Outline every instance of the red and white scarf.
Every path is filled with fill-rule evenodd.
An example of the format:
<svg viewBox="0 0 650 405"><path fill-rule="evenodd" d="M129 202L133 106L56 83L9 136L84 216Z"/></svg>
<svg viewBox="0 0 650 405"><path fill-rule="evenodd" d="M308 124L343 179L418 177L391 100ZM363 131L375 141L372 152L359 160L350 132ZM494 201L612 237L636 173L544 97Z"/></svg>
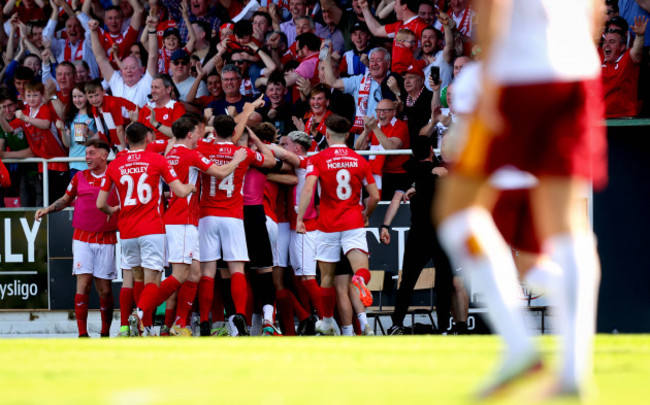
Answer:
<svg viewBox="0 0 650 405"><path fill-rule="evenodd" d="M83 59L83 51L84 41L80 40L74 55L74 60L72 57L72 47L68 38L65 40L64 55L64 60L70 62Z"/></svg>
<svg viewBox="0 0 650 405"><path fill-rule="evenodd" d="M364 116L366 115L367 111L371 85L373 80L368 70L361 80L357 98L356 113L355 119L353 127L352 132L361 132L364 127Z"/></svg>

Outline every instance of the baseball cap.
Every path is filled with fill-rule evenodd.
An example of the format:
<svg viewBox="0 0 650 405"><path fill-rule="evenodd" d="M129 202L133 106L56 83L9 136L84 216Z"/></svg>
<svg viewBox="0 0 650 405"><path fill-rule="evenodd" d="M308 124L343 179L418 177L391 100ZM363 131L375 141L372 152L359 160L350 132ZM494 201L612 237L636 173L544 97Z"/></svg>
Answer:
<svg viewBox="0 0 650 405"><path fill-rule="evenodd" d="M171 61L180 60L180 59L189 60L189 56L187 52L185 50L181 49L178 49L174 51L171 56Z"/></svg>
<svg viewBox="0 0 650 405"><path fill-rule="evenodd" d="M165 29L165 30L163 34L163 39L171 35L176 35L180 40L180 33L178 29L173 27L172 27Z"/></svg>

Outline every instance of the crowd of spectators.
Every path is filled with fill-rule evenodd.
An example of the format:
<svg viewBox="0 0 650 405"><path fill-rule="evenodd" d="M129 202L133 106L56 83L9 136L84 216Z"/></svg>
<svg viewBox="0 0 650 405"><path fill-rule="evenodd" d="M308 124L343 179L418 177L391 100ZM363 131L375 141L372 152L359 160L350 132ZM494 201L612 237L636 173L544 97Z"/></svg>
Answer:
<svg viewBox="0 0 650 405"><path fill-rule="evenodd" d="M2 48L0 102L0 154L1 158L84 156L84 141L99 136L118 150L127 147L123 131L134 120L153 128L159 140L171 137L171 124L186 111L204 115L208 126L217 115L240 113L244 104L262 95L266 102L253 119L271 123L281 135L296 129L309 133L313 142L311 150L325 149L324 120L334 112L354 122L350 146L370 150L408 149L425 127L439 129L424 132L439 138L454 119L450 91L455 76L468 64L480 59L481 49L476 43L478 21L471 0L9 0L4 4L0 40ZM601 53L607 119L643 115L650 39L645 36L650 7L650 0L604 0L603 32L596 44ZM3 194L15 205L42 206L42 164L9 164L13 186ZM394 191L405 191L412 181L404 165L405 156L370 157L384 200L392 200ZM85 163L49 163L50 201L63 193L73 171L85 168ZM440 146L437 138L431 144Z"/></svg>

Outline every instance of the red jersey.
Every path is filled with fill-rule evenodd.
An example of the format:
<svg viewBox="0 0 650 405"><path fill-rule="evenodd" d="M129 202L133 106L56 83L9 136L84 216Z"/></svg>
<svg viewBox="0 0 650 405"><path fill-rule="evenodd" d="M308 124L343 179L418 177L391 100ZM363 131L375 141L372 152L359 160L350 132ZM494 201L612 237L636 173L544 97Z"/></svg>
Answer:
<svg viewBox="0 0 650 405"><path fill-rule="evenodd" d="M267 179L265 183L263 200L263 204L265 215L272 219L274 222L278 223L277 211L277 207L279 188L280 185L278 183L271 181Z"/></svg>
<svg viewBox="0 0 650 405"><path fill-rule="evenodd" d="M116 244L117 242L116 231L95 232L74 228L73 239L88 243L105 244ZM105 174L97 176L87 169L72 177L71 181L65 193L73 199L78 196L79 179L78 176L83 176L89 185L92 187L100 188ZM105 214L95 208L97 210L97 214L105 218ZM75 209L75 214L78 214L76 207Z"/></svg>
<svg viewBox="0 0 650 405"><path fill-rule="evenodd" d="M400 21L391 24L385 25L385 30L390 38L394 38L397 32L402 29L407 29L411 31L415 34L419 47L420 45L422 31L429 25L417 15L404 22Z"/></svg>
<svg viewBox="0 0 650 405"><path fill-rule="evenodd" d="M138 121L148 127L155 131L156 140L167 140L169 138L150 124L151 111L152 107L155 111L156 121L164 126L171 127L172 123L179 119L186 111L183 104L174 100L170 100L164 107L156 107L154 102L147 103L139 112Z"/></svg>
<svg viewBox="0 0 650 405"><path fill-rule="evenodd" d="M243 200L242 189L245 175L250 165L260 167L264 162L264 155L246 148L248 155L246 159L240 163L233 173L222 179L206 175L201 175L201 185L202 189L200 201L200 217L210 216L229 217L243 219ZM219 165L224 165L232 161L234 154L239 147L230 142L214 142L206 140L200 140L198 150L213 163Z"/></svg>
<svg viewBox="0 0 650 405"><path fill-rule="evenodd" d="M130 150L119 156L109 164L106 173L101 190L109 192L114 184L120 198L120 215L118 227L122 239L129 239L151 234L165 234L161 213L160 201L161 197L161 176L167 184L177 180L177 176L165 158L157 154L141 150Z"/></svg>
<svg viewBox="0 0 650 405"><path fill-rule="evenodd" d="M298 184L289 191L290 200L287 204L287 215L290 225L290 230L296 230L297 214L299 205L299 201L305 181L309 164L309 158L303 156L299 156L300 161L300 165L294 168L298 179ZM305 225L306 231L310 232L318 229L318 210L316 209L315 196L315 192L312 196L303 218L303 222Z"/></svg>
<svg viewBox="0 0 650 405"><path fill-rule="evenodd" d="M602 75L605 105L605 118L628 117L638 115L638 104L637 95L640 64L632 61L629 50L626 50L617 61L609 63L602 62Z"/></svg>
<svg viewBox="0 0 650 405"><path fill-rule="evenodd" d="M7 188L11 186L11 181L9 173L6 167L0 159L0 187Z"/></svg>
<svg viewBox="0 0 650 405"><path fill-rule="evenodd" d="M117 126L126 124L129 117L128 112L133 111L137 108L135 104L121 97L110 96L106 95L103 99L101 108L92 107L92 114L95 119L95 123L100 137L112 146L116 146L120 144L117 134Z"/></svg>
<svg viewBox="0 0 650 405"><path fill-rule="evenodd" d="M181 182L194 184L198 191L199 187L199 172L206 172L212 165L213 163L196 150L192 150L181 144L175 144L168 153L166 157L167 160L176 173ZM165 225L184 225L186 224L198 226L199 210L199 193L193 193L184 198L180 198L172 193L168 208L163 217Z"/></svg>
<svg viewBox="0 0 650 405"><path fill-rule="evenodd" d="M177 28L177 24L175 20L171 19L162 21L162 18L160 19L161 21L158 23L156 31L157 31L158 43L159 50L160 49L162 49L164 45L163 39L164 33L164 31L169 28ZM162 12L161 14L161 18L162 16L163 14Z"/></svg>
<svg viewBox="0 0 650 405"><path fill-rule="evenodd" d="M118 44L118 53L121 60L130 53L130 47L138 41L138 32L129 25L127 32L116 35L111 34L107 31L102 30L99 36L100 42L104 50L108 52L108 51L114 44Z"/></svg>
<svg viewBox="0 0 650 405"><path fill-rule="evenodd" d="M55 123L58 118L58 116L50 102L35 109L33 109L27 105L22 113L33 118L47 120L50 122L50 128L46 129L41 129L16 118L11 122L11 126L15 129L21 127L27 136L27 140L31 150L36 156L47 159L58 157L67 157L67 152L59 136ZM68 163L48 163L48 169L58 171L68 171ZM39 172L43 172L43 165L38 162L38 168Z"/></svg>
<svg viewBox="0 0 650 405"><path fill-rule="evenodd" d="M321 192L321 200L318 224L318 230L329 233L364 228L364 222L362 214L363 208L361 201L362 187L366 184L375 184L368 162L353 150L342 144L334 145L311 157L307 169L307 176L315 176L319 179Z"/></svg>
<svg viewBox="0 0 650 405"><path fill-rule="evenodd" d="M389 173L406 173L406 170L402 167L409 159L409 155L401 155L389 156L375 155L370 158L372 172L376 174ZM405 121L393 118L389 124L381 127L381 130L387 138L399 138L402 142L400 149L408 149L410 146L410 138L408 130L408 126ZM370 132L370 138L371 150L384 150L374 132Z"/></svg>
<svg viewBox="0 0 650 405"><path fill-rule="evenodd" d="M169 139L164 140L160 139L162 140L157 140L148 144L147 145L145 149L147 151L157 153L163 155L165 154L165 151L169 142Z"/></svg>

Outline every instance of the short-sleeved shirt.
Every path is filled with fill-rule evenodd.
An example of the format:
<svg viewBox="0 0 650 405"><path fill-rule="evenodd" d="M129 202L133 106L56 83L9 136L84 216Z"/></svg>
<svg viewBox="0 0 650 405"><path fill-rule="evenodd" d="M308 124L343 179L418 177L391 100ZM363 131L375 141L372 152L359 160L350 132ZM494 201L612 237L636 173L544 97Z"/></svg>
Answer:
<svg viewBox="0 0 650 405"><path fill-rule="evenodd" d="M74 140L74 136L75 124L84 124L88 126L89 131L93 134L97 132L97 128L93 119L88 114L81 114L77 113L69 127L72 135L71 136L69 151L69 157L85 157L86 147L84 143L79 143ZM80 170L84 170L88 169L88 164L84 161L82 162L70 162L70 169Z"/></svg>
<svg viewBox="0 0 650 405"><path fill-rule="evenodd" d="M200 172L205 172L212 166L212 162L196 150L192 150L181 144L175 144L165 157L176 173L181 182L193 184L199 189ZM199 204L199 193L193 193L183 198L177 196L172 193L168 208L163 217L165 225L184 225L186 224L198 226Z"/></svg>
<svg viewBox="0 0 650 405"><path fill-rule="evenodd" d="M213 115L219 115L226 114L226 109L230 106L234 106L237 112L240 113L242 112L244 104L247 102L252 102L255 100L249 96L243 96L237 103L232 103L228 102L225 98L219 99L209 103L207 107L213 109Z"/></svg>
<svg viewBox="0 0 650 405"><path fill-rule="evenodd" d="M113 244L117 243L116 231L97 232L87 231L75 228L73 235L73 239L88 243L107 244ZM83 176L90 186L99 188L106 173L98 176L94 175L90 170L86 169L73 176L66 190L65 194L74 199L78 196L79 176ZM98 211L98 213L103 215L104 214Z"/></svg>
<svg viewBox="0 0 650 405"><path fill-rule="evenodd" d="M199 214L200 218L207 216L229 217L243 219L243 200L242 189L245 175L250 165L260 167L264 162L264 155L246 148L248 155L246 159L240 163L233 173L222 179L202 174L201 179L201 194ZM224 165L230 163L236 151L241 148L230 142L216 142L201 140L198 146L198 151L216 165Z"/></svg>
<svg viewBox="0 0 650 405"><path fill-rule="evenodd" d="M98 108L92 106L92 112L97 130L100 134L100 137L108 143L113 146L119 145L119 140L117 134L117 126L124 125L128 117L128 112L136 110L135 104L121 97L110 96L106 95L103 100L100 113Z"/></svg>
<svg viewBox="0 0 650 405"><path fill-rule="evenodd" d="M146 71L141 79L133 86L127 86L119 71L115 71L108 82L110 88L113 96L124 98L132 102L141 108L148 102L148 95L150 94L153 77Z"/></svg>
<svg viewBox="0 0 650 405"><path fill-rule="evenodd" d="M130 150L121 154L108 165L106 175L102 184L102 191L109 192L114 184L120 198L120 215L118 227L122 239L129 239L152 234L161 234L165 233L161 212L160 200L161 196L161 178L168 183L177 180L177 176L165 158L158 154L141 150Z"/></svg>
<svg viewBox="0 0 650 405"><path fill-rule="evenodd" d="M307 176L316 176L319 180L321 191L320 197L321 201L318 225L321 232L339 232L365 227L362 213L363 209L361 199L363 185L375 183L370 167L367 161L353 150L344 145L331 145L329 148L311 157L307 171Z"/></svg>
<svg viewBox="0 0 650 405"><path fill-rule="evenodd" d="M395 34L402 29L407 29L413 32L416 36L418 43L418 47L421 40L422 31L429 25L417 15L404 22L400 21L390 24L385 26L385 30L389 38L395 38Z"/></svg>
<svg viewBox="0 0 650 405"><path fill-rule="evenodd" d="M139 112L138 121L153 130L156 136L156 140L162 140L170 138L152 126L150 121L151 115L151 109L154 109L155 113L156 121L164 126L170 127L177 120L186 112L185 108L183 104L174 100L170 100L164 107L156 107L154 102L147 103L146 107L143 107Z"/></svg>
<svg viewBox="0 0 650 405"><path fill-rule="evenodd" d="M617 61L602 64L602 75L605 106L605 118L627 117L634 116L638 114L637 88L640 69L640 64L633 61L630 56L630 51L626 50Z"/></svg>
<svg viewBox="0 0 650 405"><path fill-rule="evenodd" d="M14 129L21 127L27 136L28 143L32 151L36 156L47 159L57 157L67 157L67 154L54 122L59 118L50 102L42 105L38 108L34 109L28 106L23 111L24 115L37 119L48 120L50 123L50 128L46 129L41 129L36 127L21 120L15 119L11 124ZM58 171L67 171L68 167L67 163L48 163L48 169ZM39 162L39 172L43 172L43 166Z"/></svg>
<svg viewBox="0 0 650 405"><path fill-rule="evenodd" d="M402 142L400 149L408 149L410 145L410 140L408 126L404 121L393 118L389 124L385 126L381 126L381 130L387 138L399 138ZM409 160L409 155L398 155L396 156L386 156L381 169L381 173L406 173L406 170L402 167L405 162ZM371 145L381 145L375 134L372 131L369 137Z"/></svg>

